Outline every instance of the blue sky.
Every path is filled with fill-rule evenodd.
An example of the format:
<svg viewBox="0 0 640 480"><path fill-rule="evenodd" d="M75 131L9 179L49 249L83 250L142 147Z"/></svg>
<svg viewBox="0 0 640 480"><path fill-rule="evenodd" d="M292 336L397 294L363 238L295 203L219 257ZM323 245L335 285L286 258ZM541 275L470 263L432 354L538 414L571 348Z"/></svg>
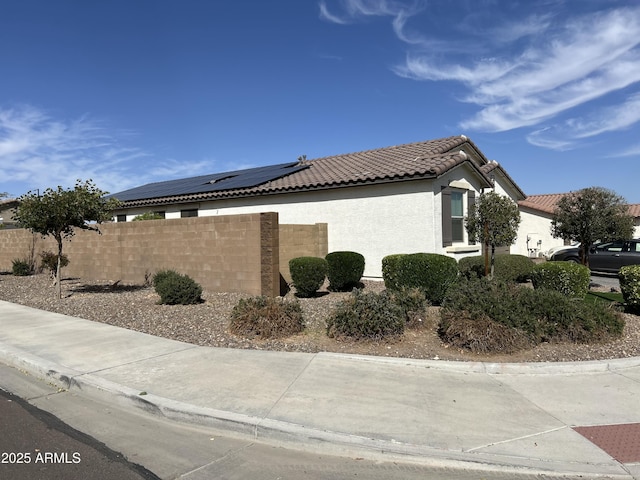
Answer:
<svg viewBox="0 0 640 480"><path fill-rule="evenodd" d="M111 0L107 2L76 0L24 0L4 2L0 9L0 190L17 196L29 190L73 185L76 178L92 178L100 188L114 193L143 183L297 160L300 154L312 158L462 134L471 138L488 158L499 161L527 194L560 193L591 186L611 188L632 203L640 203L640 4L635 0L500 1L470 0L172 0Z"/></svg>

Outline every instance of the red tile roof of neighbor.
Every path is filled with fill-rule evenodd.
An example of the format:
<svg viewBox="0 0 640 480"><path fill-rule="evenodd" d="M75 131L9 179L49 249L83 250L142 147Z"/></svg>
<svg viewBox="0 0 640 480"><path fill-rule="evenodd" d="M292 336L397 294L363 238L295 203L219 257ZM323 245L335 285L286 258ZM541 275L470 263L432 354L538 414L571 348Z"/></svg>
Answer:
<svg viewBox="0 0 640 480"><path fill-rule="evenodd" d="M518 202L519 206L551 214L554 212L556 205L560 199L569 194L567 193L563 193L559 194L552 194L530 195L524 200ZM628 206L630 214L636 218L640 217L640 204L629 204Z"/></svg>
<svg viewBox="0 0 640 480"><path fill-rule="evenodd" d="M302 160L298 163L308 167L278 178L247 188L221 189L214 191L166 195L155 194L153 198L145 198L142 192L149 192L149 185L122 192L125 207L162 204L203 200L227 197L251 196L292 191L301 191L346 186L400 181L424 178L435 178L466 162L477 171L479 177L483 179L487 187L491 186L490 173L496 169L513 184L514 188L525 198L524 194L497 162L490 162L470 139L463 135L332 156L309 160ZM479 161L466 154L464 150L471 152ZM139 188L142 195L136 195ZM156 184L155 192L163 189L158 189Z"/></svg>

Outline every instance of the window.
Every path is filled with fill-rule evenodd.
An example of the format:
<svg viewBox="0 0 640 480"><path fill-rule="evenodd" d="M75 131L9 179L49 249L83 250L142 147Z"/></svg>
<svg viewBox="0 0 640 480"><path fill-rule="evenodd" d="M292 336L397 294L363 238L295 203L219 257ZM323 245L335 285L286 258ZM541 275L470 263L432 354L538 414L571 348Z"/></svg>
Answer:
<svg viewBox="0 0 640 480"><path fill-rule="evenodd" d="M442 197L442 235L443 247L451 246L455 243L459 244L465 241L465 235L464 218L466 214L472 207L475 203L475 191L458 188L447 187L442 187L441 195ZM474 244L473 239L468 239L469 246ZM467 205L465 209L465 197Z"/></svg>
<svg viewBox="0 0 640 480"><path fill-rule="evenodd" d="M616 241L614 242L607 243L600 245L599 245L595 248L598 250L612 252L622 252L625 241Z"/></svg>
<svg viewBox="0 0 640 480"><path fill-rule="evenodd" d="M120 214L116 216L116 221L119 222L126 222L127 218L126 214Z"/></svg>
<svg viewBox="0 0 640 480"><path fill-rule="evenodd" d="M165 219L165 212L163 211L155 211L152 213L162 219Z"/></svg>
<svg viewBox="0 0 640 480"><path fill-rule="evenodd" d="M187 210L181 210L181 218L196 217L198 217L198 210L196 209L189 209Z"/></svg>
<svg viewBox="0 0 640 480"><path fill-rule="evenodd" d="M458 191L452 191L451 196L451 211L452 233L452 242L464 242L464 218L463 197L463 193Z"/></svg>

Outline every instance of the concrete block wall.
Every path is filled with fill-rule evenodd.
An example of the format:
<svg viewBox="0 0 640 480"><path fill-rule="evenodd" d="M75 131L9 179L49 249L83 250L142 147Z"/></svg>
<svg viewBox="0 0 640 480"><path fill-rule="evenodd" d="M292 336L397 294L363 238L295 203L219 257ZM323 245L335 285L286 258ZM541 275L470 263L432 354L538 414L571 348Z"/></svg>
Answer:
<svg viewBox="0 0 640 480"><path fill-rule="evenodd" d="M281 272L288 276L288 260L296 256L323 256L327 254L326 225L279 225L277 212L105 224L100 226L101 234L88 231L78 231L71 241L64 241L64 251L71 263L63 272L65 277L77 277L81 279L140 284L160 269L172 269L192 277L209 292L239 292L255 295L278 296L281 292ZM11 271L12 259L29 257L31 250L38 261L40 252L46 250L57 252L57 245L51 237L46 239L22 229L0 230L0 271Z"/></svg>
<svg viewBox="0 0 640 480"><path fill-rule="evenodd" d="M100 226L100 233L79 230L70 242L65 241L64 252L71 262L64 272L65 276L93 280L140 284L160 269L172 269L190 276L209 291L240 292L256 295L276 296L280 294L279 270L279 233L277 212L253 214L105 224ZM25 230L0 231L0 270L11 270L12 259L26 257L33 235ZM50 239L42 240L37 235L36 258L41 250L58 251L55 242Z"/></svg>
<svg viewBox="0 0 640 480"><path fill-rule="evenodd" d="M328 228L326 223L318 223L313 225L295 224L286 224L280 225L280 262L279 269L284 281L288 283L292 282L289 270L289 261L293 258L304 256L311 256L324 258L328 252Z"/></svg>

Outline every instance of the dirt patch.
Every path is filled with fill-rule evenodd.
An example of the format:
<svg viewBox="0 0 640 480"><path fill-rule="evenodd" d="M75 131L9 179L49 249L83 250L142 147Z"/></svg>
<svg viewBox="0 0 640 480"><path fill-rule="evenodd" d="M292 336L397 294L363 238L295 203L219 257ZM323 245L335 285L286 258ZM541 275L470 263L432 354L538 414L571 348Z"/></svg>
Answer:
<svg viewBox="0 0 640 480"><path fill-rule="evenodd" d="M68 279L63 282L63 300L56 300L49 278L45 275L26 277L15 277L11 275L0 275L0 299L41 309L114 325L150 334L203 346L305 352L318 352L322 351L406 358L498 362L535 362L599 360L640 356L640 316L625 314L626 327L620 338L610 342L594 344L548 343L513 353L500 355L469 352L443 343L437 334L439 319L439 308L431 307L422 318L416 318L402 336L394 341L352 341L328 338L326 334L326 319L336 304L350 294L324 291L316 298L299 299L306 325L303 333L281 339L249 339L234 335L229 330L230 313L236 303L247 295L236 293L203 293L204 303L184 306L157 305L159 298L151 287L130 286L115 284L86 282L79 279ZM364 290L380 292L385 288L382 282L365 282Z"/></svg>

